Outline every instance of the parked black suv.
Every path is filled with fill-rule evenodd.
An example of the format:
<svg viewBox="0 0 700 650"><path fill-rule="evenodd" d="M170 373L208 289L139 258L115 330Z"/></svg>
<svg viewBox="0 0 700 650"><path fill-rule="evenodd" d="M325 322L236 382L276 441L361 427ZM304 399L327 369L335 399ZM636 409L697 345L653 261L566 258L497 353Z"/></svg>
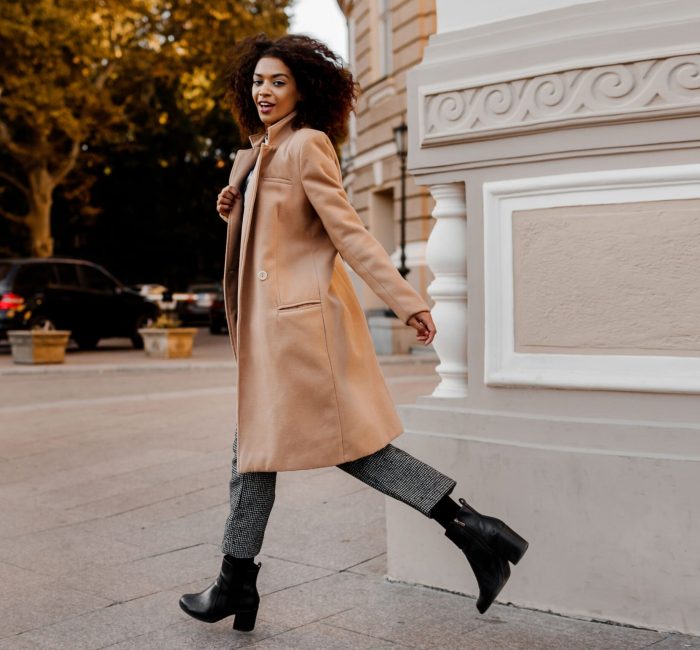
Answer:
<svg viewBox="0 0 700 650"><path fill-rule="evenodd" d="M102 338L129 336L134 346L140 348L143 342L137 330L158 317L158 306L148 301L137 292L126 287L100 266L84 260L52 258L45 259L31 258L27 259L0 259L0 338L6 338L7 330L40 327L71 330L73 339L81 349L94 349Z"/></svg>

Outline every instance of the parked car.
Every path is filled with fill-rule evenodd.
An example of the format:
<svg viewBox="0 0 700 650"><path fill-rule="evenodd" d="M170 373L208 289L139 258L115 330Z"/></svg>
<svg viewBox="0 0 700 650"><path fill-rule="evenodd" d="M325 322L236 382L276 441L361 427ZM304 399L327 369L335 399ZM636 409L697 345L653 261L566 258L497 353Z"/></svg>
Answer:
<svg viewBox="0 0 700 650"><path fill-rule="evenodd" d="M223 291L221 289L215 297L209 311L209 329L212 334L219 334L223 332L227 332L228 328L226 317Z"/></svg>
<svg viewBox="0 0 700 650"><path fill-rule="evenodd" d="M94 349L103 338L128 336L135 347L142 348L143 342L137 330L157 318L159 311L158 306L122 284L101 266L84 260L56 258L0 259L0 337L5 338L9 329L27 329L36 327L71 330L73 339L81 349Z"/></svg>
<svg viewBox="0 0 700 650"><path fill-rule="evenodd" d="M216 297L221 291L221 285L213 283L207 284L194 284L189 286L184 294L173 294L176 301L176 314L183 324L209 324L209 311Z"/></svg>

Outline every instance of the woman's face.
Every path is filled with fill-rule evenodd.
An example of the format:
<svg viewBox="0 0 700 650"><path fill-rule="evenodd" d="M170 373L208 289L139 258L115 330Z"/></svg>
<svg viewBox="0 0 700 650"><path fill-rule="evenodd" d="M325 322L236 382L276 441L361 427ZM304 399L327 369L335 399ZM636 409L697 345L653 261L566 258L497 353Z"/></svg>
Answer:
<svg viewBox="0 0 700 650"><path fill-rule="evenodd" d="M257 108L259 118L266 128L283 118L295 109L297 102L301 99L293 76L289 68L280 59L272 57L263 57L257 62L254 72L252 86L252 96Z"/></svg>

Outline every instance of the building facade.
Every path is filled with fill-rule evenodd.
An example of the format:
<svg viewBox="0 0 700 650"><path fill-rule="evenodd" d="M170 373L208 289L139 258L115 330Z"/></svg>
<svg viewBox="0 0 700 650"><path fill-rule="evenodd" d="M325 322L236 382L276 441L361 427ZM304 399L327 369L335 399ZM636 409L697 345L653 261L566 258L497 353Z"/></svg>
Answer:
<svg viewBox="0 0 700 650"><path fill-rule="evenodd" d="M435 0L337 0L348 22L349 63L360 89L356 110L351 120L349 139L342 151L345 184L353 204L364 223L390 254L398 267L400 255L400 215L401 203L400 164L392 130L406 119L406 73L421 61L428 38L436 29ZM434 221L431 216L434 202L428 190L415 184L409 174L406 179L406 264L410 271L406 279L425 297L433 276L426 264L425 247ZM356 288L368 317L377 350L383 353L406 352L415 339L414 330L384 316L386 305L353 274Z"/></svg>
<svg viewBox="0 0 700 650"><path fill-rule="evenodd" d="M431 37L422 61L408 75L409 168L418 186L428 187L436 202L426 258L434 279L428 288L438 332L434 342L441 382L433 394L400 409L407 433L396 442L459 481L454 496L463 496L478 510L502 517L530 541L530 548L498 599L527 607L666 630L700 634L700 292L700 4L695 0L437 0L437 33ZM442 533L397 503L387 502L389 576L474 595L477 587L462 557L447 548Z"/></svg>

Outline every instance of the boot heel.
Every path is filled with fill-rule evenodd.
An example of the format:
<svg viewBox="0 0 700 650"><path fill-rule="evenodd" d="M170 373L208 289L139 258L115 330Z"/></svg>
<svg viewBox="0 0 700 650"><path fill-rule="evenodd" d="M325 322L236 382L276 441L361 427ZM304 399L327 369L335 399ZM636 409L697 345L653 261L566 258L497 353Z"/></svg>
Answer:
<svg viewBox="0 0 700 650"><path fill-rule="evenodd" d="M235 614L233 629L240 631L252 631L255 626L257 612L257 608L256 610L245 612L239 612Z"/></svg>
<svg viewBox="0 0 700 650"><path fill-rule="evenodd" d="M499 553L514 565L518 563L525 553L528 548L529 544L526 540L512 530L507 525L503 524L503 526L494 540L494 545Z"/></svg>

